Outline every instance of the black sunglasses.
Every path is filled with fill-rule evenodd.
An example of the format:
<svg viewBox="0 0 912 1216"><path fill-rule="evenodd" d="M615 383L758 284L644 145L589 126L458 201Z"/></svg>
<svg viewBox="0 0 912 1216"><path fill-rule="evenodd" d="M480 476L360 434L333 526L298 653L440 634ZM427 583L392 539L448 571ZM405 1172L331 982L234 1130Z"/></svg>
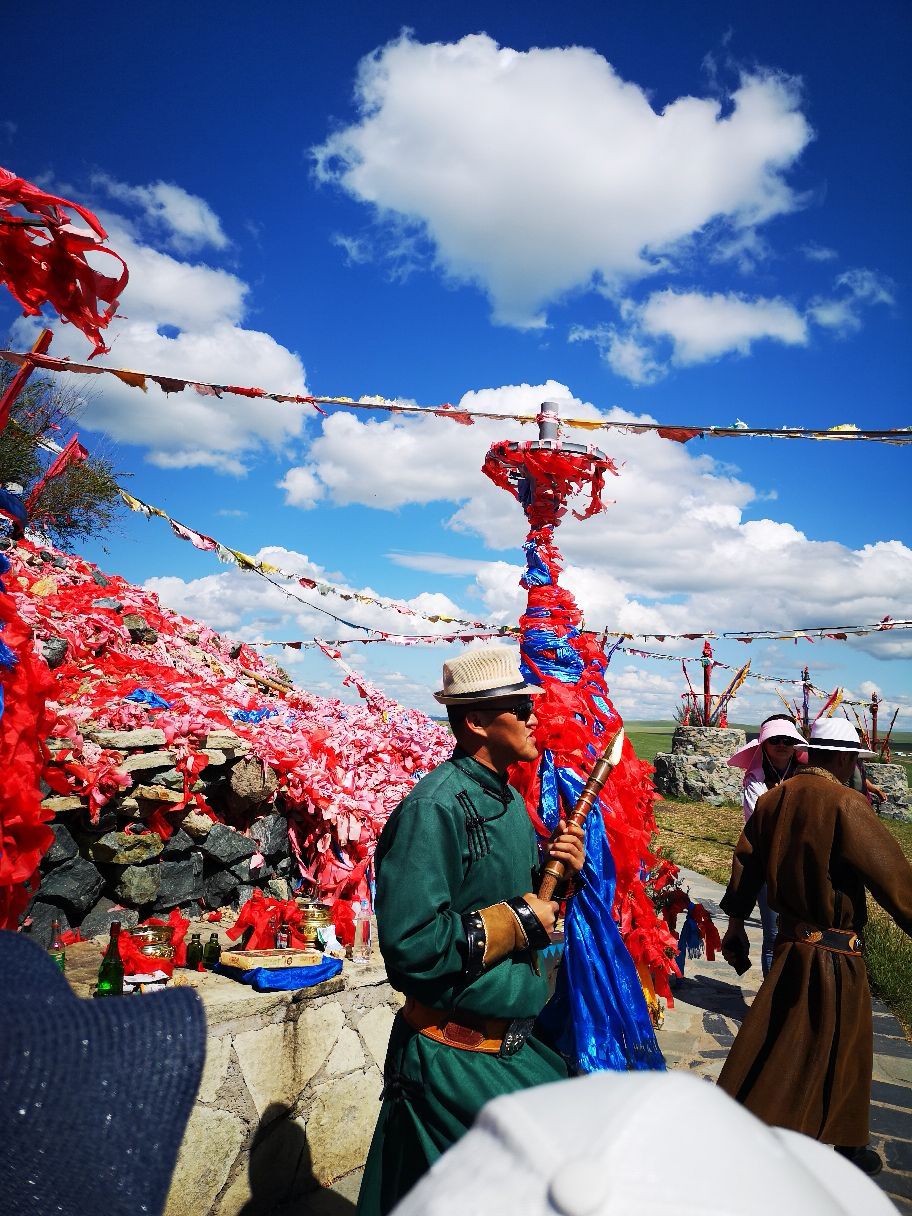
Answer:
<svg viewBox="0 0 912 1216"><path fill-rule="evenodd" d="M766 741L773 745L786 745L794 747L797 742L793 737L783 736L775 736Z"/></svg>
<svg viewBox="0 0 912 1216"><path fill-rule="evenodd" d="M494 714L513 713L520 722L527 723L535 711L534 701L531 696L525 696L509 704L486 707L481 707Z"/></svg>

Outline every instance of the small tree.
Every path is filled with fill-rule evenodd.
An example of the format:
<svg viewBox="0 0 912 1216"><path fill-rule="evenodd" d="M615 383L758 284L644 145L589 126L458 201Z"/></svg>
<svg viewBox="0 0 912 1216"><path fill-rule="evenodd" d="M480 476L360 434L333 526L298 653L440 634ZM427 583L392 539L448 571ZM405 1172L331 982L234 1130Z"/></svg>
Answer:
<svg viewBox="0 0 912 1216"><path fill-rule="evenodd" d="M73 427L84 407L84 399L72 389L50 378L33 374L13 406L9 423L0 436L0 487L13 483L21 486L26 498L54 455L42 449L41 441L58 443ZM80 539L97 536L109 530L117 518L121 503L114 465L105 454L94 453L83 463L71 465L43 488L32 512L31 524L58 547L70 551ZM15 372L8 364L0 364L0 394L6 388Z"/></svg>

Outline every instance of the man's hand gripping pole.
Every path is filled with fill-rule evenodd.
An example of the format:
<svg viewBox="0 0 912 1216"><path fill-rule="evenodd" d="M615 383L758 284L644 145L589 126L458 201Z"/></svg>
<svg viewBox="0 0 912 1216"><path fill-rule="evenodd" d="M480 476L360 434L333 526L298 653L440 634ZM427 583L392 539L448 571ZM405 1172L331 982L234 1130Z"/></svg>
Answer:
<svg viewBox="0 0 912 1216"><path fill-rule="evenodd" d="M624 741L624 729L622 725L610 739L602 755L596 762L567 822L582 827L591 808L595 803L610 773L620 760ZM556 887L565 878L566 868L564 862L552 858L545 866L538 894L540 900L551 901Z"/></svg>

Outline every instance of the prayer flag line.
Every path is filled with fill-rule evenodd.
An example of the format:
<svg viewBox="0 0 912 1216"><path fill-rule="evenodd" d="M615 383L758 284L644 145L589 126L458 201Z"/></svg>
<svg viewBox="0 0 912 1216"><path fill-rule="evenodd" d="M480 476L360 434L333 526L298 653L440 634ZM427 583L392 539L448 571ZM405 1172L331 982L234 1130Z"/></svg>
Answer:
<svg viewBox="0 0 912 1216"><path fill-rule="evenodd" d="M359 398L278 393L257 387L215 384L191 379L92 364L84 364L40 354L0 350L0 359L21 366L26 363L50 372L98 375L109 374L128 386L147 392L149 380L167 393L192 389L202 396L219 398L225 394L289 404L308 404L323 414L326 406L350 409L377 410L393 413L442 417L463 425L472 425L475 419L537 423L538 415L500 413L476 410L464 410L447 403L436 406L409 405L380 396L363 395ZM560 427L587 431L613 431L629 434L655 433L662 438L681 443L697 438L722 438L751 437L837 441L865 441L899 445L912 444L912 427L872 429L858 427L852 422L821 428L800 427L752 428L739 421L731 426L704 424L666 424L560 417Z"/></svg>
<svg viewBox="0 0 912 1216"><path fill-rule="evenodd" d="M308 590L315 590L322 596L333 594L344 600L369 604L430 622L466 626L476 637L479 630L486 637L505 636L519 632L517 627L470 620L439 614L426 614L406 603L361 592L346 591L334 584L308 578L283 570L272 563L260 561L172 518L168 513L137 498L121 488L120 497L130 509L149 518L155 516L167 521L178 538L187 541L202 551L214 552L220 561L265 576L272 581L275 576L289 580ZM635 633L605 629L583 630L589 634L632 641L639 639L661 641L719 639L750 643L756 640L837 640L844 641L850 636L865 636L877 632L912 629L912 619L893 619L886 615L881 621L862 625L819 626L784 630L741 630L676 633ZM441 641L459 641L470 635L431 635L397 634L352 622L341 621L347 626L378 635L376 641L386 641L398 638ZM289 645L284 642L262 642L261 645ZM319 605L301 600L307 605L323 612ZM676 659L680 656L662 656Z"/></svg>

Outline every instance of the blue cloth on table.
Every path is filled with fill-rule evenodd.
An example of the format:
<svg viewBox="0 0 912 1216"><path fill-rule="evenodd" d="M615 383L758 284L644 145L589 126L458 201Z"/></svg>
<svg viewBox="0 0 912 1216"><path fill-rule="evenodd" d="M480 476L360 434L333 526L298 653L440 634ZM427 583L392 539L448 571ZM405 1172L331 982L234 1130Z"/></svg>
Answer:
<svg viewBox="0 0 912 1216"><path fill-rule="evenodd" d="M219 962L214 968L215 972L252 987L256 992L263 992L293 990L310 987L335 977L342 971L342 959L328 958L318 964L304 967L291 967L279 969L259 968L244 970Z"/></svg>

